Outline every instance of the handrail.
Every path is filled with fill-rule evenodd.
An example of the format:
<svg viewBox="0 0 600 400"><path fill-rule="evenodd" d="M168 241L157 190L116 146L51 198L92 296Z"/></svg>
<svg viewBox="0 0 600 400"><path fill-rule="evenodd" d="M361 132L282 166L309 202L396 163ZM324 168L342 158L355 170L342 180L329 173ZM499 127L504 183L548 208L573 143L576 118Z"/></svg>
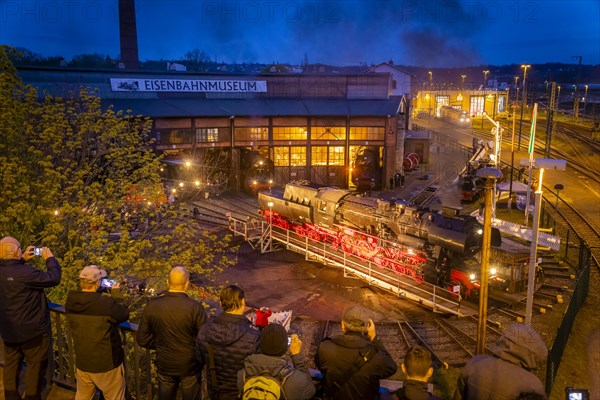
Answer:
<svg viewBox="0 0 600 400"><path fill-rule="evenodd" d="M135 335L138 329L138 324L127 321L118 324L122 336L125 355L125 372L128 397L149 400L153 399L152 374L149 349L142 349L137 342ZM75 372L75 358L72 333L69 325L66 321L66 312L64 306L56 303L48 302L49 309L52 314L53 324L52 344L54 357L49 362L49 375L52 381L72 390L76 389ZM130 383L133 376L133 385ZM145 380L146 386L142 385Z"/></svg>

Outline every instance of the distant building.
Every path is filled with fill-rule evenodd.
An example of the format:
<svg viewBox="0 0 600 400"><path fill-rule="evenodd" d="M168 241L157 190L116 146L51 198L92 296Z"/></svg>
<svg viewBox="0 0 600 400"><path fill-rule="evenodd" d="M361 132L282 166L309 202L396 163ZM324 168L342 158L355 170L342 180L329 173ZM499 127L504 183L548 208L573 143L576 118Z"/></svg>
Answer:
<svg viewBox="0 0 600 400"><path fill-rule="evenodd" d="M381 63L370 68L370 72L383 73L387 73L391 75L390 90L390 95L395 96L407 96L410 98L412 93L418 86L416 83L416 76L390 63Z"/></svg>

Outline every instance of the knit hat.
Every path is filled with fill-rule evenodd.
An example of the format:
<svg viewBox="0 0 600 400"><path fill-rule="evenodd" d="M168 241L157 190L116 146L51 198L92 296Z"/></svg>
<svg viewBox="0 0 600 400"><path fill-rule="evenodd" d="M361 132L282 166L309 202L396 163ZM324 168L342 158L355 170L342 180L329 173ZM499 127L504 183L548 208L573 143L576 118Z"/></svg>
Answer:
<svg viewBox="0 0 600 400"><path fill-rule="evenodd" d="M368 311L364 308L360 306L352 306L344 311L342 319L347 330L352 331L361 332L365 331L369 321L370 317Z"/></svg>
<svg viewBox="0 0 600 400"><path fill-rule="evenodd" d="M270 323L261 331L260 347L263 354L271 356L282 356L286 353L288 346L288 338L286 330L281 324Z"/></svg>
<svg viewBox="0 0 600 400"><path fill-rule="evenodd" d="M84 280L89 283L94 283L101 279L101 272L99 268L94 265L90 265L83 268L80 273L79 276L80 279Z"/></svg>

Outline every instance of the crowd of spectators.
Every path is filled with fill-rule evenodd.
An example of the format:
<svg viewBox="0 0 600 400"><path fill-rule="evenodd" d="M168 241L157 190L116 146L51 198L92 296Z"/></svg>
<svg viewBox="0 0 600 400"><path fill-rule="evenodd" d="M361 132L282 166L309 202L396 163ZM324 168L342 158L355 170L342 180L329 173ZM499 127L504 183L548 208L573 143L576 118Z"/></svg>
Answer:
<svg viewBox="0 0 600 400"><path fill-rule="evenodd" d="M179 390L184 400L203 399L203 375L209 400L254 399L258 398L295 400L324 399L336 400L403 399L417 400L434 399L430 379L433 373L432 356L426 347L416 346L408 349L401 367L405 380L400 388L390 393L381 390L379 382L396 374L398 367L377 335L376 328L368 310L357 305L346 309L341 318L341 334L326 338L318 345L315 361L317 370L310 372L302 352L302 341L298 334L289 334L282 325L268 322L268 317L259 320L259 330L246 315L245 290L232 284L220 291L220 313L209 318L202 303L188 296L189 273L182 265L171 269L168 278L168 290L160 296L150 299L143 310L136 338L140 346L155 350L159 400L175 399ZM6 400L41 399L49 352L50 319L44 289L58 285L61 278L61 267L49 248L43 247L39 254L46 262L46 272L27 264L35 255L31 245L23 252L17 239L6 237L0 240L0 332L5 348L4 393ZM79 272L80 290L69 292L65 307L74 345L76 369L76 400L91 400L99 390L106 400L121 400L126 398L125 358L118 324L129 319L129 309L123 302L118 283L107 295L99 290L102 273L98 266L88 265ZM542 383L531 371L542 365L548 352L544 342L531 326L515 324L505 330L492 349L492 355L477 355L463 368L454 396L455 400L546 398ZM24 385L18 384L23 361L26 365ZM257 311L269 314L270 310L264 308Z"/></svg>

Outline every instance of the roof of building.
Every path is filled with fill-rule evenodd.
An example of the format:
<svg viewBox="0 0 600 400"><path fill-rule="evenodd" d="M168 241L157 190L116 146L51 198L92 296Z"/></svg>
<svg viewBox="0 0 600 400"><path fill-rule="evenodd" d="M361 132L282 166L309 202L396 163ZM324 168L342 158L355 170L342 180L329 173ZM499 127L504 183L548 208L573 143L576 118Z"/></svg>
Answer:
<svg viewBox="0 0 600 400"><path fill-rule="evenodd" d="M392 96L388 99L374 99L370 100L358 99L334 99L330 100L292 99L276 99L272 98L252 99L182 99L178 98L164 99L114 99L104 102L106 106L113 105L116 110L131 110L133 114L149 116L157 118L204 116L204 117L259 116L393 116L400 112L402 96Z"/></svg>
<svg viewBox="0 0 600 400"><path fill-rule="evenodd" d="M405 70L393 64L387 63L389 62L385 62L376 65L371 68L373 70L381 66L387 66L391 68L395 69L403 73L411 76L416 78L417 77L416 75Z"/></svg>

